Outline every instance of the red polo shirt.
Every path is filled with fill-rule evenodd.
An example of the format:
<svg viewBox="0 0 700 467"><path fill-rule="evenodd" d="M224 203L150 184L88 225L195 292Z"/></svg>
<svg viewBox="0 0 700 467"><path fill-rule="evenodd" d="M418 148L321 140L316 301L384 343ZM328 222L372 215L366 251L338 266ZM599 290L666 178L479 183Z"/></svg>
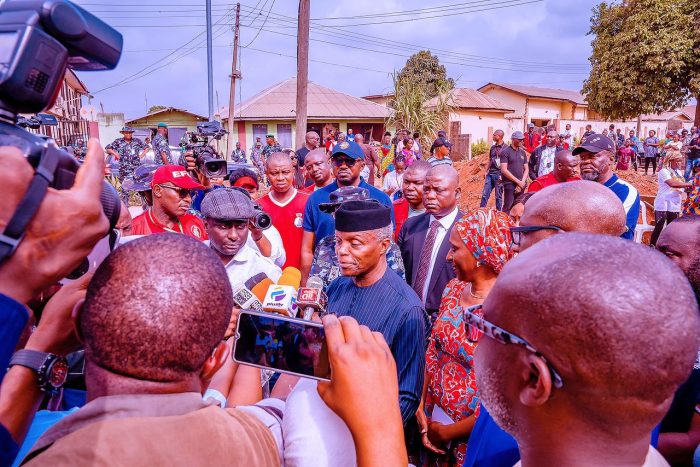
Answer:
<svg viewBox="0 0 700 467"><path fill-rule="evenodd" d="M282 204L276 201L268 194L258 200L264 211L271 216L273 225L279 230L286 253L286 261L283 267L285 268L289 266L300 268L301 262L301 247L303 232L303 216L306 204L310 194L294 189L295 193L289 200Z"/></svg>
<svg viewBox="0 0 700 467"><path fill-rule="evenodd" d="M202 220L195 216L190 214L186 214L178 218L179 224L173 229L169 229L158 222L152 215L150 209L133 219L132 224L132 235L146 235L169 232L172 233L181 233L192 237L198 240L203 241L208 239Z"/></svg>
<svg viewBox="0 0 700 467"><path fill-rule="evenodd" d="M546 187L560 183L557 181L552 172L549 173L538 178L530 184L527 190L528 193L533 193L541 190ZM571 181L582 180L578 177L572 177L565 181L569 182Z"/></svg>
<svg viewBox="0 0 700 467"><path fill-rule="evenodd" d="M394 234L394 241L398 241L398 236L400 232L403 225L408 218L409 210L409 203L405 198L401 198L393 202L394 213L395 217L396 227Z"/></svg>

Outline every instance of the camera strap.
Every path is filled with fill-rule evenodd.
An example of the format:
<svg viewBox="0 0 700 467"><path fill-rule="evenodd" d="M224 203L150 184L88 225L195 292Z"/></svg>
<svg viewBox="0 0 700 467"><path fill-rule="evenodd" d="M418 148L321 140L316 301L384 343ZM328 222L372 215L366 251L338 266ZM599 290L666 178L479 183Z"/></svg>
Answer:
<svg viewBox="0 0 700 467"><path fill-rule="evenodd" d="M50 145L43 149L32 180L9 222L0 236L0 264L10 257L14 252L23 238L25 230L39 209L49 187L53 181L55 172L59 159L58 155L54 152L59 150Z"/></svg>

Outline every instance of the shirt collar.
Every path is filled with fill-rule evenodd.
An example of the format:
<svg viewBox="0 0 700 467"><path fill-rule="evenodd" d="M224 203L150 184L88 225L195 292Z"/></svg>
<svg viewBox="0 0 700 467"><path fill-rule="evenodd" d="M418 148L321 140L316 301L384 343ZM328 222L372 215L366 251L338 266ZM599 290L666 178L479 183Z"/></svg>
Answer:
<svg viewBox="0 0 700 467"><path fill-rule="evenodd" d="M458 213L458 207L455 207L452 212L451 212L442 218L441 219L437 219L432 215L430 217L430 225L434 220L438 220L441 226L446 230L450 228L455 221Z"/></svg>

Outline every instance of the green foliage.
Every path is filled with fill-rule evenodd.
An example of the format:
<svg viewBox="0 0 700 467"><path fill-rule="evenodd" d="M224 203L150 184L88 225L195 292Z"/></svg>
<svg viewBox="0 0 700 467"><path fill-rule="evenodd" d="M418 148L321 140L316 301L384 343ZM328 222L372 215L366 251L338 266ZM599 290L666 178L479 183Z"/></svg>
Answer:
<svg viewBox="0 0 700 467"><path fill-rule="evenodd" d="M402 70L393 75L394 89L394 96L388 104L395 110L387 120L386 127L404 128L421 133L420 144L422 148L426 149L430 147L439 130L447 129L449 121L449 113L453 108L451 91L454 87L454 80L447 78L445 67L439 64L437 57L432 55L429 51L421 51L409 58ZM425 103L435 96L435 106L426 107Z"/></svg>
<svg viewBox="0 0 700 467"><path fill-rule="evenodd" d="M601 3L593 11L590 34L596 36L592 42L593 52L589 60L592 66L590 76L584 83L582 92L587 95L589 107L609 119L629 119L645 113L658 113L684 105L690 97L700 95L700 22L697 12L697 0L627 0L620 4Z"/></svg>
<svg viewBox="0 0 700 467"><path fill-rule="evenodd" d="M149 108L147 113L151 113L166 109L167 108L166 106L158 105L154 105Z"/></svg>
<svg viewBox="0 0 700 467"><path fill-rule="evenodd" d="M420 83L424 88L428 98L436 97L440 92L444 92L446 88L450 90L454 88L454 80L447 77L447 73L445 67L439 63L438 57L433 55L426 49L414 54L407 60L405 65L398 75L399 80L409 80Z"/></svg>
<svg viewBox="0 0 700 467"><path fill-rule="evenodd" d="M478 142L471 144L471 150L472 158L489 152L490 148L490 144L481 138Z"/></svg>

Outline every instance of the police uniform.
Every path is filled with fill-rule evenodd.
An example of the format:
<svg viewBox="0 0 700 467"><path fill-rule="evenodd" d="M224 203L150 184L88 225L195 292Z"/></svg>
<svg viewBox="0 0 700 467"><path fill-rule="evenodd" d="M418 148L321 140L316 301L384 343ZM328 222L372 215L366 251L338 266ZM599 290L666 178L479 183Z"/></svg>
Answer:
<svg viewBox="0 0 700 467"><path fill-rule="evenodd" d="M105 146L107 150L113 150L119 154L119 165L118 178L121 185L125 178L131 175L137 167L141 165L141 161L140 154L146 147L144 142L136 137L128 141L122 137ZM122 187L122 199L127 200L129 195ZM121 133L133 132L133 129L124 126Z"/></svg>
<svg viewBox="0 0 700 467"><path fill-rule="evenodd" d="M263 183L265 178L264 173L265 175L264 160L263 162L262 149L255 147L251 153L251 161L255 167L257 172L258 178L259 183Z"/></svg>
<svg viewBox="0 0 700 467"><path fill-rule="evenodd" d="M174 162L172 156L171 151L168 140L166 136L160 134L156 134L152 141L152 146L154 153L154 163L159 165L163 165L161 153L165 152L167 156L168 164L173 166Z"/></svg>
<svg viewBox="0 0 700 467"><path fill-rule="evenodd" d="M265 161L272 154L278 152L282 152L282 148L280 144L276 142L272 145L265 145L262 150L262 155Z"/></svg>
<svg viewBox="0 0 700 467"><path fill-rule="evenodd" d="M231 160L236 163L247 163L246 154L245 155L245 150L241 149L234 149L234 150L231 155Z"/></svg>

